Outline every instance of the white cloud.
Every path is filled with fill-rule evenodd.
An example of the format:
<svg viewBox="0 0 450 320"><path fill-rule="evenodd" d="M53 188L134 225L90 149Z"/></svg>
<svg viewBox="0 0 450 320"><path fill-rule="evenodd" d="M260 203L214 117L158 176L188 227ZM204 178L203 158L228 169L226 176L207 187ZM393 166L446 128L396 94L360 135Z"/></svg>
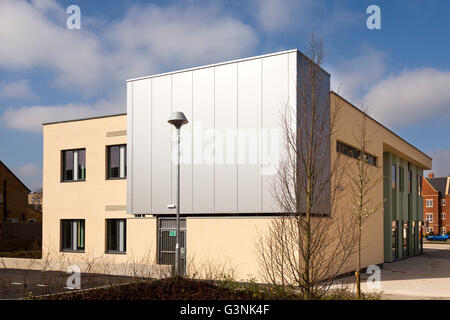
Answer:
<svg viewBox="0 0 450 320"><path fill-rule="evenodd" d="M0 97L9 98L14 98L24 100L35 100L38 98L31 88L26 80L18 80L20 81L6 82L0 82Z"/></svg>
<svg viewBox="0 0 450 320"><path fill-rule="evenodd" d="M58 12L58 16L67 17L64 9L54 1L36 1L29 3L24 1L2 0L0 4L0 43L5 44L0 51L0 67L11 71L16 70L24 70L39 66L49 68L57 73L54 81L58 86L77 90L83 90L89 93L94 92L96 82L104 72L104 58L101 47L96 36L85 30L67 30L64 23L56 23L49 17Z"/></svg>
<svg viewBox="0 0 450 320"><path fill-rule="evenodd" d="M8 43L0 51L0 67L8 70L29 69L37 66L49 68L57 73L53 82L60 87L92 95L123 84L125 77L133 77L155 72L160 72L162 68L170 68L238 57L250 52L257 43L257 37L251 28L223 12L220 7L176 4L162 7L154 5L131 7L123 19L109 25L95 34L82 26L81 30L68 30L60 17L68 18L64 8L52 0L36 0L31 3L11 0L1 0L0 8L0 43ZM82 20L86 13L81 9Z"/></svg>
<svg viewBox="0 0 450 320"><path fill-rule="evenodd" d="M5 111L1 119L2 123L9 128L25 131L39 133L42 131L42 124L48 122L61 121L88 117L121 113L125 111L125 100L122 95L109 99L103 99L91 104L78 104L70 103L62 105L54 105L48 106L40 105L28 106L16 108L10 108Z"/></svg>
<svg viewBox="0 0 450 320"><path fill-rule="evenodd" d="M256 18L263 29L268 32L280 32L286 30L286 29L295 25L304 24L310 19L311 15L308 13L313 2L310 0L258 0L254 1Z"/></svg>
<svg viewBox="0 0 450 320"><path fill-rule="evenodd" d="M357 106L363 105L368 108L371 115L380 122L391 127L399 127L418 123L435 118L438 114L441 121L450 121L450 89L450 71L431 68L423 68L403 71L399 73L389 72L387 55L383 52L364 45L359 54L335 66L328 68L331 73L331 89L336 91Z"/></svg>
<svg viewBox="0 0 450 320"><path fill-rule="evenodd" d="M45 122L124 111L125 79L174 69L188 66L192 66L250 55L259 41L252 28L229 15L220 6L214 5L201 6L191 3L186 5L181 3L164 6L152 5L131 7L122 19L112 23L95 34L84 28L83 20L89 19L81 7L82 21L82 30L67 30L65 24L66 13L64 8L53 0L34 0L30 3L10 0L0 0L0 43L8 43L0 51L0 67L11 71L20 70L30 70L35 67L43 67L55 72L54 83L59 87L93 97L103 97L105 92L113 92L108 99L91 104L70 103L61 105L36 105L7 109L1 119L6 126L16 129L37 132L41 131L41 123Z"/></svg>
<svg viewBox="0 0 450 320"><path fill-rule="evenodd" d="M42 187L42 168L32 163L27 163L18 167L14 168L14 172L18 177L26 186L32 190L34 190L37 188Z"/></svg>
<svg viewBox="0 0 450 320"><path fill-rule="evenodd" d="M358 12L349 10L340 4L331 3L331 4L310 0L253 0L250 7L251 13L264 31L270 33L279 34L287 32L304 33L310 33L313 28L318 35L325 38L336 32L342 27L347 26L356 22L363 21L363 11Z"/></svg>
<svg viewBox="0 0 450 320"><path fill-rule="evenodd" d="M418 123L438 116L442 121L450 120L450 71L443 71L430 68L404 71L398 75L391 76L379 82L370 89L363 99L363 104L369 107L374 116L381 122L392 125L401 126Z"/></svg>
<svg viewBox="0 0 450 320"><path fill-rule="evenodd" d="M360 52L354 57L344 57L342 63L328 68L331 75L331 88L346 98L353 103L357 105L362 102L363 95L374 85L383 79L386 73L386 54L367 45L361 47Z"/></svg>
<svg viewBox="0 0 450 320"><path fill-rule="evenodd" d="M433 158L432 168L431 172L433 172L437 177L440 176L446 176L450 175L450 149L438 149L427 153ZM427 175L428 171L424 174Z"/></svg>

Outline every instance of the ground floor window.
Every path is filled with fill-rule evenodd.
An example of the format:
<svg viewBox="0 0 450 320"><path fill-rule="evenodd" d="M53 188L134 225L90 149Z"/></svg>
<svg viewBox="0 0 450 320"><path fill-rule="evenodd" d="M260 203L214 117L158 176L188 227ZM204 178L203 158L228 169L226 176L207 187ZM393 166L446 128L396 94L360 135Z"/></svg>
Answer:
<svg viewBox="0 0 450 320"><path fill-rule="evenodd" d="M106 219L107 246L106 251L110 253L119 252L126 252L126 219Z"/></svg>
<svg viewBox="0 0 450 320"><path fill-rule="evenodd" d="M408 221L404 220L406 221L403 221L403 257L405 257L409 255L409 228Z"/></svg>
<svg viewBox="0 0 450 320"><path fill-rule="evenodd" d="M61 222L61 251L84 251L85 247L85 219L77 219L73 220L63 219Z"/></svg>
<svg viewBox="0 0 450 320"><path fill-rule="evenodd" d="M394 259L398 259L397 240L398 221L393 221L392 224L392 256Z"/></svg>
<svg viewBox="0 0 450 320"><path fill-rule="evenodd" d="M442 227L442 233L445 234L446 232L446 227Z"/></svg>
<svg viewBox="0 0 450 320"><path fill-rule="evenodd" d="M433 232L433 228L431 227L427 227L426 229L426 233L429 234Z"/></svg>
<svg viewBox="0 0 450 320"><path fill-rule="evenodd" d="M423 221L419 221L419 249L420 253L423 252Z"/></svg>
<svg viewBox="0 0 450 320"><path fill-rule="evenodd" d="M412 245L413 243L412 253L415 254L417 253L417 228L416 221L412 221L412 230L411 228L412 234Z"/></svg>

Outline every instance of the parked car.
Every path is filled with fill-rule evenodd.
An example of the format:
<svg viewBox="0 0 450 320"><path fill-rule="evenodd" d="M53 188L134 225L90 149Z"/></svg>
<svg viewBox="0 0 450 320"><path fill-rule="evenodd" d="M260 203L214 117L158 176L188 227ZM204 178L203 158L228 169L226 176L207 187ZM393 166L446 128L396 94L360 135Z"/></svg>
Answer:
<svg viewBox="0 0 450 320"><path fill-rule="evenodd" d="M427 240L432 241L447 241L448 237L449 238L448 234L442 233L444 234L439 235L435 235L429 236L428 235Z"/></svg>

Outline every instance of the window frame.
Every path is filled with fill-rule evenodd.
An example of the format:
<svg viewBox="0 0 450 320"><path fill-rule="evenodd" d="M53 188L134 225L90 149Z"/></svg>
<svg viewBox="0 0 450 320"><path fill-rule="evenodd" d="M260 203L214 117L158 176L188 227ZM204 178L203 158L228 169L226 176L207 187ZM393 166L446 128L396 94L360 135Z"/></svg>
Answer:
<svg viewBox="0 0 450 320"><path fill-rule="evenodd" d="M396 190L397 188L397 166L394 164L392 164L391 171L391 186L392 190Z"/></svg>
<svg viewBox="0 0 450 320"><path fill-rule="evenodd" d="M106 180L118 180L127 179L127 169L128 165L127 160L127 144L125 143L126 144L121 144L107 145L106 148L106 171L105 176L106 174ZM110 167L110 163L111 155L110 151L112 147L119 147L119 176L117 177L111 177ZM120 157L121 149L123 146L124 148L124 166L123 168L124 172L124 176L122 177L121 178L120 173L122 169L122 162L120 161L121 155Z"/></svg>
<svg viewBox="0 0 450 320"><path fill-rule="evenodd" d="M357 160L360 159L361 155L361 151L358 149L348 144L341 141L337 140L336 145L336 152L355 159ZM366 152L364 155L365 160L366 158L366 163L375 167L377 167L378 160L377 157Z"/></svg>
<svg viewBox="0 0 450 320"><path fill-rule="evenodd" d="M428 208L432 208L433 206L433 199L425 199L426 203L426 207ZM430 200L431 205L428 205L428 204Z"/></svg>
<svg viewBox="0 0 450 320"><path fill-rule="evenodd" d="M105 253L110 254L126 254L127 252L127 225L126 220L128 219L106 219L105 223L106 227L106 229ZM117 228L119 235L116 235L117 240L117 244L116 244L119 249L114 250L109 248L111 242L109 236L110 236L110 232L109 227L112 225L110 224L114 221L118 223L115 227ZM122 238L120 237L121 233L120 228L120 222L123 222ZM123 250L120 250L121 241L123 241Z"/></svg>
<svg viewBox="0 0 450 320"><path fill-rule="evenodd" d="M433 223L433 213L426 213L426 221L430 223ZM428 218L430 217L431 219Z"/></svg>
<svg viewBox="0 0 450 320"><path fill-rule="evenodd" d="M444 206L442 207L446 206L446 199L441 199L441 206Z"/></svg>
<svg viewBox="0 0 450 320"><path fill-rule="evenodd" d="M86 246L86 228L85 219L60 219L60 252L73 252L84 253ZM71 247L70 249L65 247L65 238L64 234L65 228L64 222L70 224L71 229L70 234L70 239ZM75 237L73 233L75 225L76 222L76 230L77 228L76 239L77 247L75 250L73 240L74 242ZM79 236L80 232L82 232L82 241L83 246L79 246L80 241Z"/></svg>
<svg viewBox="0 0 450 320"><path fill-rule="evenodd" d="M86 148L77 148L75 149L69 149L61 150L61 173L60 182L77 182L86 181L86 173L87 169L86 162ZM73 168L72 179L67 179L65 178L66 166L66 153L68 152L73 152ZM84 151L84 178L80 178L74 179L75 171L75 167L79 167L80 166L79 161L80 157L79 159L78 155L80 151ZM75 163L75 152L77 152L77 163ZM78 168L77 169L77 176L80 176Z"/></svg>
<svg viewBox="0 0 450 320"><path fill-rule="evenodd" d="M420 197L422 197L422 192L423 192L422 188L423 188L422 182L423 181L422 176L423 175L417 175L417 195Z"/></svg>

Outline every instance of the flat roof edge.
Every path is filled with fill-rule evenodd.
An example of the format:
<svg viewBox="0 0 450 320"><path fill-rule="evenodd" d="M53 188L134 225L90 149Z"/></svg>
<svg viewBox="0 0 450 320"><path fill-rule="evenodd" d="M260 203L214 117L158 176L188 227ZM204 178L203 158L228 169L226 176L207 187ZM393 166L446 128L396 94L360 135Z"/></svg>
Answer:
<svg viewBox="0 0 450 320"><path fill-rule="evenodd" d="M127 115L127 113L120 113L118 114L113 114L100 116L96 116L83 118L79 118L75 119L65 120L50 122L43 123L42 126L64 123L81 121L98 119L111 117L115 117L120 116Z"/></svg>
<svg viewBox="0 0 450 320"><path fill-rule="evenodd" d="M419 149L409 142L404 139L387 127L379 122L369 115L367 115L370 119L388 131L401 140L409 145L417 151L419 152L431 160L433 160L431 157ZM334 91L332 89L330 92L334 94L346 102L351 106L357 110L362 113L363 111L358 108L353 104L343 97Z"/></svg>
<svg viewBox="0 0 450 320"><path fill-rule="evenodd" d="M159 77L163 76L191 71L224 65L252 60L263 58L290 53L297 52L301 52L297 49L291 49L289 50L281 51L277 52L254 56L227 61L211 64L205 65L189 68L183 69L162 73L152 75L133 78L125 80L129 82L140 80Z"/></svg>

